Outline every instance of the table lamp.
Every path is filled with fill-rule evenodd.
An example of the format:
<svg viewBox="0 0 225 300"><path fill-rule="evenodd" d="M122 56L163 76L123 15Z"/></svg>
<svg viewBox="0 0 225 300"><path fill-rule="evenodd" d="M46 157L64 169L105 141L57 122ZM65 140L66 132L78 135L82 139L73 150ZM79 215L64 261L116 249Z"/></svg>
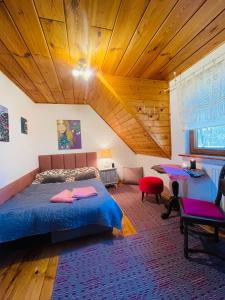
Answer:
<svg viewBox="0 0 225 300"><path fill-rule="evenodd" d="M104 160L104 168L110 168L111 166L110 161L111 163L112 154L110 149L102 149L100 152L100 158Z"/></svg>

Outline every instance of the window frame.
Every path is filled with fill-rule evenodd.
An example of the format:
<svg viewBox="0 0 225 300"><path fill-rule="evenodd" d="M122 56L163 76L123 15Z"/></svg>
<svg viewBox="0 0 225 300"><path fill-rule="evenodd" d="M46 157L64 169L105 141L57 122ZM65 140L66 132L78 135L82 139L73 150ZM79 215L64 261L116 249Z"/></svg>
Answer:
<svg viewBox="0 0 225 300"><path fill-rule="evenodd" d="M198 148L196 145L196 131L192 129L193 130L189 130L189 138L190 154L199 154L215 156L225 156L225 150L218 149L206 148Z"/></svg>

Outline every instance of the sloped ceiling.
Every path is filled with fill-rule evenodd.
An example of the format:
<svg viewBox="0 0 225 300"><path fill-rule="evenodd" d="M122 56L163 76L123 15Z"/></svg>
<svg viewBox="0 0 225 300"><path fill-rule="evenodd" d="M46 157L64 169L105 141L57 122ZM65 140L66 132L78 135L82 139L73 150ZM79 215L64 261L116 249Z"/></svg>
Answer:
<svg viewBox="0 0 225 300"><path fill-rule="evenodd" d="M137 153L170 157L170 133L169 110L168 85L166 81L179 74L215 48L225 41L225 0L216 0L87 0L0 0L0 69L36 103L55 103L78 104L89 103L128 145ZM96 72L96 76L89 83L73 78L71 72L79 59L84 59Z"/></svg>
<svg viewBox="0 0 225 300"><path fill-rule="evenodd" d="M87 102L113 129L127 144L135 153L165 157L170 157L170 125L169 102L169 96L165 91L168 87L167 81L159 81L135 79L122 77L110 76L99 74L95 81L92 81L87 98Z"/></svg>

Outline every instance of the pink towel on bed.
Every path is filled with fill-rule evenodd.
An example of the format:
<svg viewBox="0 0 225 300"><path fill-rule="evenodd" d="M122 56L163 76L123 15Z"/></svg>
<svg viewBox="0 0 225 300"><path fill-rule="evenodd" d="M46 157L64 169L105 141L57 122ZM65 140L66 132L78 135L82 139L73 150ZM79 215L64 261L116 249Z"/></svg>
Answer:
<svg viewBox="0 0 225 300"><path fill-rule="evenodd" d="M88 186L86 187L74 188L72 191L72 197L79 199L81 198L85 198L97 195L97 193L96 189L92 186Z"/></svg>
<svg viewBox="0 0 225 300"><path fill-rule="evenodd" d="M74 199L72 196L72 191L71 191L67 189L57 194L50 199L51 202L58 203L72 203Z"/></svg>

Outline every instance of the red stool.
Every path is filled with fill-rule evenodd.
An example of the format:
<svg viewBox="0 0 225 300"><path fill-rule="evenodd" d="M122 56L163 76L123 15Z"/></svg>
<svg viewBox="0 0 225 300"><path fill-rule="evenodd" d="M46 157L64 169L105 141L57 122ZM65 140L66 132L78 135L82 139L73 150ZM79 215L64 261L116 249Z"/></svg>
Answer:
<svg viewBox="0 0 225 300"><path fill-rule="evenodd" d="M150 177L144 177L139 180L139 188L142 193L142 201L143 203L145 193L148 194L155 194L157 202L159 202L159 195L161 199L161 194L163 190L164 186L163 184L163 180L157 177L152 177L152 176Z"/></svg>

